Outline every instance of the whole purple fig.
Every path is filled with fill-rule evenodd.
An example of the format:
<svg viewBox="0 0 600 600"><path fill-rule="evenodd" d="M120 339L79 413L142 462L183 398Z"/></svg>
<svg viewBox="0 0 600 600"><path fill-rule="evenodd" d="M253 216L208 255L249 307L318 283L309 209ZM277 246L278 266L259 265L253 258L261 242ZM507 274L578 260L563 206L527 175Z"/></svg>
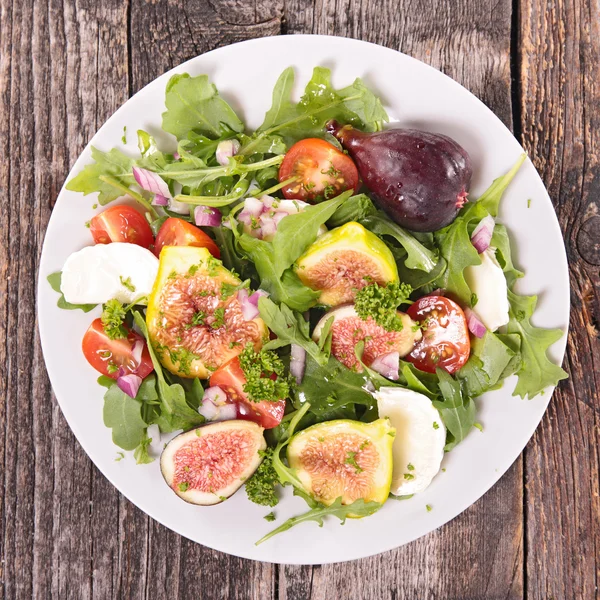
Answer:
<svg viewBox="0 0 600 600"><path fill-rule="evenodd" d="M337 138L355 162L364 184L368 188L377 204L398 224L410 230L422 232L435 231L451 223L466 200L472 174L470 157L464 148L448 136L411 129L390 129L382 132L370 133L361 132L348 125L342 126L335 121L329 121L326 129Z"/></svg>

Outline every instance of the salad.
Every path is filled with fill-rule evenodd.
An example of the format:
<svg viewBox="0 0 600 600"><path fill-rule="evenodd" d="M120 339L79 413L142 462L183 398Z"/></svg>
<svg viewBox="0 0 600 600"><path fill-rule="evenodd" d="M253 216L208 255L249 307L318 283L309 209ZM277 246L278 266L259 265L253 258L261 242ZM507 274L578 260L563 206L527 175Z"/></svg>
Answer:
<svg viewBox="0 0 600 600"><path fill-rule="evenodd" d="M385 127L388 117L378 97L358 79L347 88L333 89L328 68L316 67L299 103L292 99L294 71L288 67L277 81L263 124L251 133L205 75L175 74L167 83L162 128L178 142L169 150L159 148L150 133L137 131L139 155L134 158L117 148L104 152L92 147L92 162L66 184L67 190L96 195L99 205L110 205L88 221L90 245L70 255L61 271L48 277L62 308L97 312L82 340L82 352L105 388L103 416L115 444L142 465L158 459L166 484L183 500L201 506L219 504L244 486L248 499L271 510L264 519L274 520L282 488L289 486L309 504L306 513L286 521L257 543L304 521L367 516L379 510L388 499L406 499L425 490L440 470L442 459L478 425L475 398L516 374L515 395L532 398L567 375L547 358L547 350L563 333L531 325L537 297L516 294L513 284L524 274L513 265L508 231L496 220L502 195L525 159L525 154L479 198L468 197L472 171L469 153L450 137L425 131Z"/></svg>

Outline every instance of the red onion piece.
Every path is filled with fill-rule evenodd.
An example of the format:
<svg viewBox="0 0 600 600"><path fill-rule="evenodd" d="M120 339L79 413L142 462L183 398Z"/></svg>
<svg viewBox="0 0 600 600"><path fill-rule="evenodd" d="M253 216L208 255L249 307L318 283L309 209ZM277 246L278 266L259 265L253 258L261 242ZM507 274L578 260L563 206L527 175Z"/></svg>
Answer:
<svg viewBox="0 0 600 600"><path fill-rule="evenodd" d="M240 142L236 139L222 140L217 146L216 153L215 157L219 165L226 166L229 164L229 158L230 158L237 154L240 148Z"/></svg>
<svg viewBox="0 0 600 600"><path fill-rule="evenodd" d="M264 208L264 204L257 198L251 197L245 198L244 207L242 213L246 213L257 218L260 216Z"/></svg>
<svg viewBox="0 0 600 600"><path fill-rule="evenodd" d="M144 341L141 339L136 339L132 347L132 359L135 361L136 369L140 366L142 357L143 350L145 345Z"/></svg>
<svg viewBox="0 0 600 600"><path fill-rule="evenodd" d="M173 158L176 160L180 160L180 156L178 152L174 152L173 154Z"/></svg>
<svg viewBox="0 0 600 600"><path fill-rule="evenodd" d="M211 402L216 405L224 404L226 400L227 396L226 392L222 388L218 386L213 386L206 389L204 393L203 399L203 403L207 401Z"/></svg>
<svg viewBox="0 0 600 600"><path fill-rule="evenodd" d="M138 392L140 386L142 382L142 377L132 373L127 375L120 375L117 379L117 384L119 388L126 394L130 396L131 398L135 398Z"/></svg>
<svg viewBox="0 0 600 600"><path fill-rule="evenodd" d="M153 172L139 167L133 167L133 174L139 186L145 190L169 198L171 197L170 191L168 185L160 176Z"/></svg>
<svg viewBox="0 0 600 600"><path fill-rule="evenodd" d="M277 211L273 216L273 222L274 222L276 226L278 226L282 219L289 215L289 213L282 211Z"/></svg>
<svg viewBox="0 0 600 600"><path fill-rule="evenodd" d="M237 408L236 404L229 403L218 407L218 414L214 420L219 421L231 420L235 420L237 416Z"/></svg>
<svg viewBox="0 0 600 600"><path fill-rule="evenodd" d="M168 206L169 202L168 198L160 194L155 194L152 204L156 206Z"/></svg>
<svg viewBox="0 0 600 600"><path fill-rule="evenodd" d="M190 205L186 203L177 201L173 198L169 198L169 210L170 210L179 214L190 215Z"/></svg>
<svg viewBox="0 0 600 600"><path fill-rule="evenodd" d="M291 344L291 349L290 372L295 377L297 385L300 385L304 376L306 361L306 350L300 346L295 344Z"/></svg>
<svg viewBox="0 0 600 600"><path fill-rule="evenodd" d="M399 358L400 360L399 352L391 352L378 357L371 363L370 368L387 378L393 380L397 380L399 377Z"/></svg>
<svg viewBox="0 0 600 600"><path fill-rule="evenodd" d="M250 303L257 307L258 307L258 300L262 297L267 297L271 294L263 290L259 289L259 290L255 291L248 299Z"/></svg>
<svg viewBox="0 0 600 600"><path fill-rule="evenodd" d="M247 290L243 289L239 289L237 297L240 304L243 316L246 321L252 320L258 316L259 312L257 306L250 301Z"/></svg>
<svg viewBox="0 0 600 600"><path fill-rule="evenodd" d="M208 226L217 227L221 225L222 215L218 209L211 207L199 205L195 207L194 214L195 224L198 226Z"/></svg>
<svg viewBox="0 0 600 600"><path fill-rule="evenodd" d="M260 217L260 222L262 233L262 238L269 241L273 238L276 232L277 228L276 224L272 218L264 215Z"/></svg>
<svg viewBox="0 0 600 600"><path fill-rule="evenodd" d="M471 241L478 253L482 253L489 247L495 224L494 218L489 215L484 217L476 227L471 237Z"/></svg>
<svg viewBox="0 0 600 600"><path fill-rule="evenodd" d="M274 201L274 198L268 195L264 195L260 197L260 200L263 204L266 209L270 209L273 205Z"/></svg>
<svg viewBox="0 0 600 600"><path fill-rule="evenodd" d="M477 316L474 311L467 307L464 311L467 321L467 325L469 330L472 334L478 338L482 338L486 334L487 330L485 326Z"/></svg>

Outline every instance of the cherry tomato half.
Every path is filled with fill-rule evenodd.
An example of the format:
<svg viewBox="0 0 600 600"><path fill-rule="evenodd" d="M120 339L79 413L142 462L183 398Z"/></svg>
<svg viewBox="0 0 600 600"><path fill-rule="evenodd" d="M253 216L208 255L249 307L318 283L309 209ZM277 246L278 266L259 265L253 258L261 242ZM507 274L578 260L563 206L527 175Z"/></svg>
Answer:
<svg viewBox="0 0 600 600"><path fill-rule="evenodd" d="M274 428L280 423L283 417L285 408L285 399L277 401L266 401L254 402L248 399L243 389L246 380L238 358L236 357L215 371L210 378L210 386L218 386L226 392L229 399L237 404L238 418L256 422L266 429Z"/></svg>
<svg viewBox="0 0 600 600"><path fill-rule="evenodd" d="M107 244L113 242L124 242L136 244L148 249L154 240L151 228L144 216L132 207L125 205L118 205L112 207L93 217L90 222L90 230L96 244Z"/></svg>
<svg viewBox="0 0 600 600"><path fill-rule="evenodd" d="M463 310L454 301L442 296L425 296L414 302L407 311L410 317L421 324L423 334L421 340L417 342L409 355L404 358L411 362L419 369L426 372L434 373L437 368L441 368L451 374L457 371L467 362L470 352L470 339L465 316Z"/></svg>
<svg viewBox="0 0 600 600"><path fill-rule="evenodd" d="M279 181L282 182L292 177L299 178L281 189L286 199L297 199L306 201L325 200L332 198L349 189L359 190L359 177L357 168L351 158L326 141L318 138L309 138L300 141L293 145L287 152L279 170Z"/></svg>
<svg viewBox="0 0 600 600"><path fill-rule="evenodd" d="M96 318L92 323L83 338L82 345L83 354L92 367L104 375L117 380L118 368L121 367L125 370L125 374L134 373L143 378L153 371L152 361L144 338L135 332L129 331L127 338L110 340L105 332L100 318ZM137 364L132 352L134 343L139 340L144 344L140 364Z"/></svg>
<svg viewBox="0 0 600 600"><path fill-rule="evenodd" d="M182 219L172 217L167 219L160 228L156 237L154 252L157 257L164 246L185 246L206 247L215 258L220 258L220 252L218 247L214 241L205 233L197 227Z"/></svg>

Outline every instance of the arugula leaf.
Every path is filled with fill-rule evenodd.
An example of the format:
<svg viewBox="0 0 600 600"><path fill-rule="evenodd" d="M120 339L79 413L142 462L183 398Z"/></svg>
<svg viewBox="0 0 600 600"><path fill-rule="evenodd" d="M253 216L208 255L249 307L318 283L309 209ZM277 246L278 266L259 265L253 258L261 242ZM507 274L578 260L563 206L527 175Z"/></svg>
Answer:
<svg viewBox="0 0 600 600"><path fill-rule="evenodd" d="M167 84L165 94L165 104L167 109L162 116L162 129L172 134L179 139L184 139L188 133L192 130L208 136L219 137L223 131L223 126L237 132L241 132L244 128L243 124L226 101L221 98L214 84L210 83L207 75L192 77L186 73L173 75Z"/></svg>
<svg viewBox="0 0 600 600"><path fill-rule="evenodd" d="M504 272L508 287L511 288L516 280L524 276L524 273L516 268L512 262L510 242L507 230L504 225L496 224L492 236L490 245L496 249L496 257Z"/></svg>
<svg viewBox="0 0 600 600"><path fill-rule="evenodd" d="M406 267L410 269L417 269L428 272L432 271L438 262L438 258L435 253L427 248L422 244L413 236L388 218L384 213L380 212L378 214L365 217L360 222L363 226L372 232L380 236L392 236L406 250L407 254L405 261Z"/></svg>
<svg viewBox="0 0 600 600"><path fill-rule="evenodd" d="M266 112L263 124L259 127L259 131L267 130L281 123L283 123L297 116L297 109L292 103L291 98L294 84L295 76L293 67L287 67L279 77L274 87L272 97L272 107Z"/></svg>
<svg viewBox="0 0 600 600"><path fill-rule="evenodd" d="M60 271L50 274L47 278L47 280L54 291L60 294L60 296L57 302L57 306L62 309L71 310L79 309L86 313L94 309L98 305L90 304L72 304L67 302L64 297L61 290L61 282L62 272Z"/></svg>
<svg viewBox="0 0 600 600"><path fill-rule="evenodd" d="M530 399L543 392L546 387L556 385L559 381L568 378L567 373L559 366L553 363L548 359L547 354L549 347L561 338L564 333L559 329L546 329L533 326L530 321L537 302L537 296L520 296L509 290L508 294L509 302L509 321L506 332L519 334L521 338L521 366L517 372L518 380L513 395L518 395L522 398L529 397Z"/></svg>
<svg viewBox="0 0 600 600"><path fill-rule="evenodd" d="M168 163L170 162L167 156L158 149L155 139L149 134L142 130L137 130L138 140L138 148L141 154L141 158L135 161L137 166L150 170L155 171L163 170ZM171 155L171 160L174 160Z"/></svg>
<svg viewBox="0 0 600 600"><path fill-rule="evenodd" d="M376 215L378 211L369 197L364 194L359 194L349 198L340 206L336 209L335 213L331 216L327 222L328 228L336 228L352 221L360 221L369 216Z"/></svg>
<svg viewBox="0 0 600 600"><path fill-rule="evenodd" d="M436 374L439 380L439 388L444 400L442 401L433 401L433 406L439 410L442 419L447 430L447 435L445 451L449 451L464 439L471 429L475 421L476 412L476 408L472 399L467 396L463 398L460 383L445 371L438 368Z"/></svg>
<svg viewBox="0 0 600 600"><path fill-rule="evenodd" d="M273 240L274 266L276 276L281 277L283 271L291 266L317 238L319 229L344 202L352 195L352 191L349 190L332 199L315 205L309 206L297 213L286 216L278 225L276 234Z"/></svg>
<svg viewBox="0 0 600 600"><path fill-rule="evenodd" d="M371 515L381 508L382 504L372 501L367 502L363 499L358 499L348 505L342 505L342 498L340 495L331 505L327 506L319 503L304 514L291 518L256 542L256 546L278 534L288 530L301 523L308 521L315 521L322 527L325 517L330 515L338 518L343 525L347 517L362 517Z"/></svg>
<svg viewBox="0 0 600 600"><path fill-rule="evenodd" d="M316 343L310 338L309 331L309 324L300 313L296 313L283 303L279 307L271 300L265 297L261 297L258 302L258 306L261 317L269 329L278 336L277 342L284 342L284 344L278 343L278 347L293 343L304 348L309 355L320 365L324 365L328 363L328 357L324 354ZM268 342L265 348L269 349L271 347Z"/></svg>
<svg viewBox="0 0 600 600"><path fill-rule="evenodd" d="M67 182L66 189L70 191L81 192L85 195L95 192L99 192L98 201L101 205L105 205L126 194L130 184L135 183L132 171L135 161L115 148L106 153L92 146L91 151L94 163L86 165L76 176ZM111 178L123 187L117 187L101 178Z"/></svg>
<svg viewBox="0 0 600 600"><path fill-rule="evenodd" d="M439 398L439 381L437 376L432 373L427 373L418 369L411 363L400 360L400 376L398 382L409 389L423 394L433 400Z"/></svg>
<svg viewBox="0 0 600 600"><path fill-rule="evenodd" d="M148 449L149 445L152 441L152 438L149 438L147 434L147 430L144 431L144 437L134 451L134 457L136 461L136 464L148 464L153 462L154 458L149 455Z"/></svg>
<svg viewBox="0 0 600 600"><path fill-rule="evenodd" d="M145 320L138 311L132 311L135 323L146 339L148 348L156 374L158 396L160 403L161 413L157 423L163 432L170 432L179 429L187 430L203 423L205 419L195 410L187 404L185 392L181 384L175 384L169 385L165 379L160 362L150 341Z"/></svg>
<svg viewBox="0 0 600 600"><path fill-rule="evenodd" d="M142 403L155 401L158 397L156 393L154 376L150 375L143 380L135 399L121 391L115 382L106 392L104 398L103 418L105 426L112 429L112 439L114 443L125 450L134 450L140 445L146 436L147 424L142 417Z"/></svg>
<svg viewBox="0 0 600 600"><path fill-rule="evenodd" d="M522 153L515 164L508 173L494 180L491 185L476 202L481 205L494 217L498 215L499 204L503 194L527 157L526 153Z"/></svg>

